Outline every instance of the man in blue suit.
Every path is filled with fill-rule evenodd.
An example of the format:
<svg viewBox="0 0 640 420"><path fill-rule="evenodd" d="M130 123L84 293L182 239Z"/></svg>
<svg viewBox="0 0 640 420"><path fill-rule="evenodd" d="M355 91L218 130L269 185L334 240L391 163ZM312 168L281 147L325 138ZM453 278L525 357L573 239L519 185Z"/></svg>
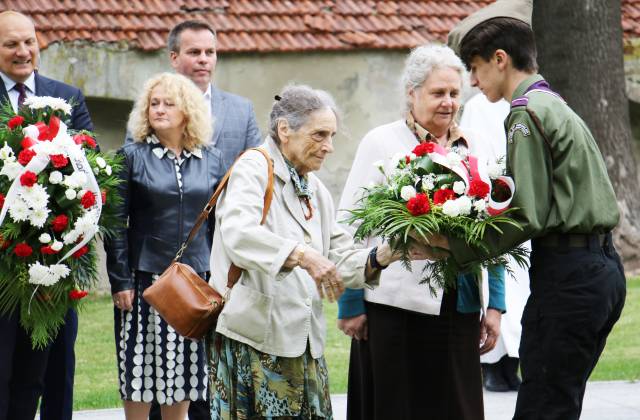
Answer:
<svg viewBox="0 0 640 420"><path fill-rule="evenodd" d="M74 345L78 326L77 313L71 309L66 315L65 321L53 343L44 350L33 350L29 334L19 325L19 308L10 313L0 316L0 420L34 420L39 397L44 393L41 409L41 420L71 420L75 363ZM26 98L33 96L45 96L60 97L74 104L71 118L65 123L71 128L92 130L93 126L81 91L74 87L42 76L36 71L39 51L34 24L28 17L13 11L0 12L0 103L10 102L15 111Z"/></svg>
<svg viewBox="0 0 640 420"><path fill-rule="evenodd" d="M225 170L231 166L238 155L248 148L255 147L263 142L257 125L254 109L250 100L221 90L212 85L217 61L216 47L217 41L215 30L206 22L195 20L189 20L180 23L171 30L167 41L171 65L177 73L184 75L194 82L202 91L213 120L214 130L210 147L218 148L222 153ZM189 420L207 420L211 419L208 401L200 401L189 404ZM149 419L160 420L160 412L158 404L153 404ZM128 135L126 141L132 141Z"/></svg>

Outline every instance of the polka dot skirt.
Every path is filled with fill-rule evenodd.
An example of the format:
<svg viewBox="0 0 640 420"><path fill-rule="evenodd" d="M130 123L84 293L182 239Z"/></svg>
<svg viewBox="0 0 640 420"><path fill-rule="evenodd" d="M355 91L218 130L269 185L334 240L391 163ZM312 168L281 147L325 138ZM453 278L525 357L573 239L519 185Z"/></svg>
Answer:
<svg viewBox="0 0 640 420"><path fill-rule="evenodd" d="M148 403L155 401L161 404L171 405L186 400L206 400L208 376L203 342L195 342L184 338L175 332L142 297L142 293L158 276L150 273L136 272L136 282L137 286L131 313L114 308L115 332L121 398L125 400Z"/></svg>

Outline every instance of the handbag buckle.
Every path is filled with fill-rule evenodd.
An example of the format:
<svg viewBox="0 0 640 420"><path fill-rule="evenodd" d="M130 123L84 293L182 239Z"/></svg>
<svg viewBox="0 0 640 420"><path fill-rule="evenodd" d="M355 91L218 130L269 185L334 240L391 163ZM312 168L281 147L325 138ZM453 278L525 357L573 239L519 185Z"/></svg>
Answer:
<svg viewBox="0 0 640 420"><path fill-rule="evenodd" d="M185 244L184 242L179 249L176 254L175 261L179 260L182 256L187 246L186 242Z"/></svg>

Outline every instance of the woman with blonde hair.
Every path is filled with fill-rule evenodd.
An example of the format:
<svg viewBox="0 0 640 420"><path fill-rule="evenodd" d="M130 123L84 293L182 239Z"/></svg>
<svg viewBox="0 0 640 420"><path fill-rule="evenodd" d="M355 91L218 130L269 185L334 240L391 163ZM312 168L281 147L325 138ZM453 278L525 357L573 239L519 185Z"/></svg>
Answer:
<svg viewBox="0 0 640 420"><path fill-rule="evenodd" d="M211 121L200 91L190 80L181 75L164 73L152 78L146 83L131 113L128 128L134 139L134 143L127 144L118 152L125 158L119 188L122 201L119 213L124 227L106 244L108 273L114 302L115 333L121 395L127 419L147 419L151 402L160 404L163 419L184 419L191 401L205 400L207 395L207 376L203 343L186 340L175 332L142 297L143 292L171 262L221 178L223 169L220 151L206 145L211 137ZM208 276L213 224L199 230L181 261L188 264L204 278Z"/></svg>

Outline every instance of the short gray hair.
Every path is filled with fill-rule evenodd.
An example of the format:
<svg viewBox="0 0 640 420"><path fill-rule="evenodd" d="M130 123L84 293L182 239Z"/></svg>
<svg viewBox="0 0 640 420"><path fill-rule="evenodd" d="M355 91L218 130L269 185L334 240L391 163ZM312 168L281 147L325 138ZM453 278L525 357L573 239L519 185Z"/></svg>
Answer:
<svg viewBox="0 0 640 420"><path fill-rule="evenodd" d="M339 122L339 111L332 96L328 92L321 90L312 88L306 85L288 85L275 98L270 115L269 126L269 133L276 143L280 143L277 126L280 120L286 120L290 128L294 131L299 130L308 120L311 114L319 110L328 108L332 110Z"/></svg>
<svg viewBox="0 0 640 420"><path fill-rule="evenodd" d="M178 53L180 49L180 37L182 33L187 30L197 31L201 31L206 30L211 32L216 40L217 42L217 37L216 32L211 25L203 21L197 20L188 20L180 23L174 26L169 33L167 43L167 47L170 52L174 52Z"/></svg>
<svg viewBox="0 0 640 420"><path fill-rule="evenodd" d="M464 88L467 80L467 71L463 63L453 50L445 45L431 43L417 47L411 51L405 62L401 80L405 98L408 102L408 93L421 87L434 70L442 68L451 68L457 71L461 77L461 88Z"/></svg>

